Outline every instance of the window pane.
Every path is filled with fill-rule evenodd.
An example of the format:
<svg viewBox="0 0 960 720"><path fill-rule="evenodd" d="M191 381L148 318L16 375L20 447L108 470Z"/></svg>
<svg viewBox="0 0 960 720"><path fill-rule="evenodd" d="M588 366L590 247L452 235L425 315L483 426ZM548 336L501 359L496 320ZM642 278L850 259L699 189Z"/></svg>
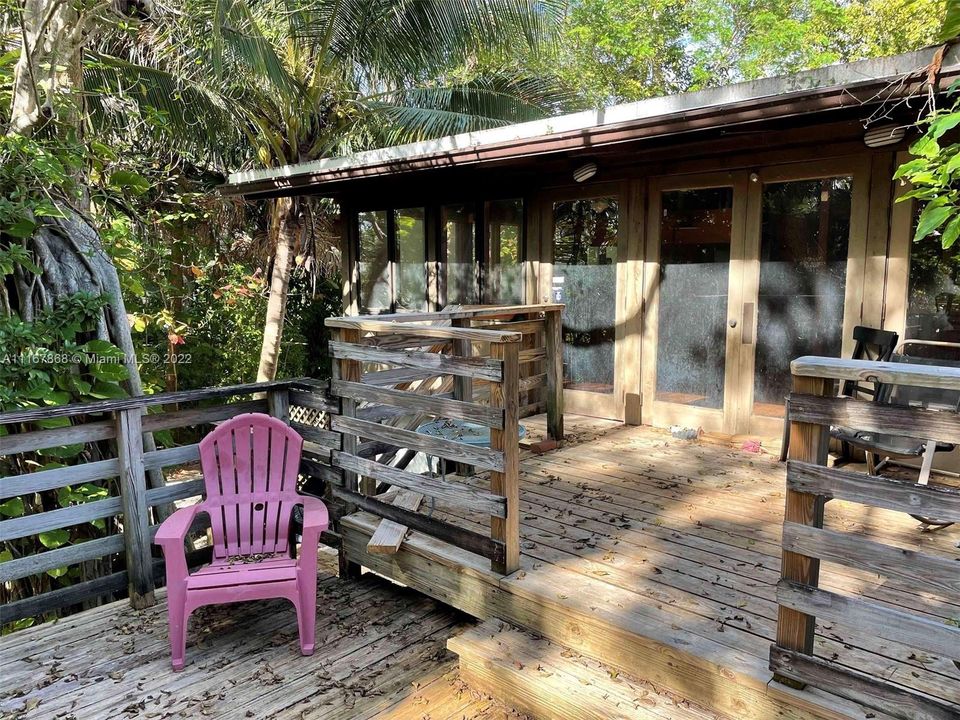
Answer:
<svg viewBox="0 0 960 720"><path fill-rule="evenodd" d="M754 413L782 417L784 397L791 388L790 361L804 355L839 357L841 353L846 271L850 223L852 178L839 177L769 184L763 186L760 273L754 395Z"/></svg>
<svg viewBox="0 0 960 720"><path fill-rule="evenodd" d="M391 305L389 273L389 260L387 238L387 212L383 211L359 212L359 244L360 304L361 312L376 312L389 310Z"/></svg>
<svg viewBox="0 0 960 720"><path fill-rule="evenodd" d="M517 199L494 201L487 203L485 212L489 252L487 275L489 290L488 296L491 302L503 304L521 304L523 295L522 280L521 250L523 226L523 200Z"/></svg>
<svg viewBox="0 0 960 720"><path fill-rule="evenodd" d="M564 387L574 389L612 394L614 381L614 352L616 309L616 269L619 213L616 198L598 198L554 203L554 299L565 304L563 323Z"/></svg>
<svg viewBox="0 0 960 720"><path fill-rule="evenodd" d="M426 309L426 279L424 213L423 208L395 210L395 229L397 246L398 282L396 305L398 310L408 309L421 311Z"/></svg>
<svg viewBox="0 0 960 720"><path fill-rule="evenodd" d="M475 304L479 302L477 281L475 219L475 212L472 204L444 206L441 210L442 216L442 226L447 249L446 256L446 303L451 304Z"/></svg>
<svg viewBox="0 0 960 720"><path fill-rule="evenodd" d="M911 241L908 308L905 339L916 339L951 342L960 342L960 242L956 242L948 249L943 249L940 235L933 235L915 243ZM918 203L914 219L914 232L920 208ZM913 346L909 352L916 354L922 354Z"/></svg>
<svg viewBox="0 0 960 720"><path fill-rule="evenodd" d="M662 193L659 306L656 381L656 398L661 401L717 409L723 406L725 369L727 305L733 196L732 187L671 191Z"/></svg>

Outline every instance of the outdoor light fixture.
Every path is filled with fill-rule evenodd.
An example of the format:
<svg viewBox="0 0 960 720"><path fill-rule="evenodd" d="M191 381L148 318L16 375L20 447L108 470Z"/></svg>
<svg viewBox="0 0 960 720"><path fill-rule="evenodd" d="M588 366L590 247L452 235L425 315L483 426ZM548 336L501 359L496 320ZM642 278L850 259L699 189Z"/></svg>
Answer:
<svg viewBox="0 0 960 720"><path fill-rule="evenodd" d="M573 177L576 182L581 183L592 178L597 174L598 168L597 164L594 162L590 162L581 166L574 171Z"/></svg>
<svg viewBox="0 0 960 720"><path fill-rule="evenodd" d="M867 146L873 148L881 147L898 143L905 137L905 129L903 126L888 124L867 131L864 136L864 141Z"/></svg>

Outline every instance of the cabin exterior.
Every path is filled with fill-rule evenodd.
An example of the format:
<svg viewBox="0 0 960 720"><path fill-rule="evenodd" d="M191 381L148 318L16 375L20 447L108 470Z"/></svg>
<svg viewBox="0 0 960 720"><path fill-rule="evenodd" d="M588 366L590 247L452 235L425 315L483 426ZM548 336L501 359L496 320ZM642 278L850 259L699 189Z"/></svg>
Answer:
<svg viewBox="0 0 960 720"><path fill-rule="evenodd" d="M929 101L928 68L934 51L930 50L565 116L284 168L233 174L223 191L257 197L285 194L317 194L335 198L342 207L344 314L435 311L452 304L564 303L564 398L567 411L638 424L691 427L724 434L780 437L790 359L803 355L850 356L854 325L893 329L904 339L959 340L957 249L942 251L935 237L913 245L914 205L895 201L907 188L891 179L915 134L909 128ZM954 46L932 77L942 90L960 74L960 54Z"/></svg>

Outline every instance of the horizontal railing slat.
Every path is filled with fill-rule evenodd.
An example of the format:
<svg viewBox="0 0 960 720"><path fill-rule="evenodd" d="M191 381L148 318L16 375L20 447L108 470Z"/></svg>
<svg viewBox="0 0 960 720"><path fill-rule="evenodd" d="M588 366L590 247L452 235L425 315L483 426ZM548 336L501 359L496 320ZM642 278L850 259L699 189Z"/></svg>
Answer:
<svg viewBox="0 0 960 720"><path fill-rule="evenodd" d="M888 545L851 534L786 522L783 527L783 548L788 551L903 580L913 587L935 588L960 597L960 561L948 559L913 550Z"/></svg>
<svg viewBox="0 0 960 720"><path fill-rule="evenodd" d="M885 383L952 390L960 390L960 367L931 366L915 364L833 358L814 356L803 356L792 361L791 368L793 375L798 376Z"/></svg>
<svg viewBox="0 0 960 720"><path fill-rule="evenodd" d="M223 421L244 413L259 412L266 412L267 408L266 400L260 399L206 407L185 409L145 415L142 420L142 425L144 432L151 432L206 424Z"/></svg>
<svg viewBox="0 0 960 720"><path fill-rule="evenodd" d="M537 314L543 312L563 310L564 305L557 303L541 303L525 305L460 305L434 312L411 312L380 314L375 316L350 316L342 319L357 320L375 318L382 321L411 322L449 321L456 319L489 318L508 317ZM328 322L328 326L337 326Z"/></svg>
<svg viewBox="0 0 960 720"><path fill-rule="evenodd" d="M545 386L547 377L545 373L519 378L519 392L528 392Z"/></svg>
<svg viewBox="0 0 960 720"><path fill-rule="evenodd" d="M383 403L438 416L465 420L493 428L503 429L503 410L485 405L434 396L425 395L385 388L378 388L354 382L335 380L332 389L334 393L357 400L374 403Z"/></svg>
<svg viewBox="0 0 960 720"><path fill-rule="evenodd" d="M364 332L386 333L401 335L406 334L426 338L434 338L442 340L467 340L477 342L519 342L522 336L519 332L487 330L481 330L470 328L436 326L411 323L407 324L381 320L346 318L328 318L325 322L328 327L358 330Z"/></svg>
<svg viewBox="0 0 960 720"><path fill-rule="evenodd" d="M522 334L534 334L545 331L545 321L542 319L510 321L499 323L491 323L479 325L473 325L472 327L477 329L510 331L519 332Z"/></svg>
<svg viewBox="0 0 960 720"><path fill-rule="evenodd" d="M7 623L20 619L35 616L80 603L86 600L108 594L126 591L128 582L128 573L123 571L30 597L13 601L0 606L0 622Z"/></svg>
<svg viewBox="0 0 960 720"><path fill-rule="evenodd" d="M779 605L833 622L843 624L867 634L900 644L913 649L934 653L951 660L960 660L960 628L949 626L945 622L848 597L824 590L781 579L777 585L777 601Z"/></svg>
<svg viewBox="0 0 960 720"><path fill-rule="evenodd" d="M789 417L793 421L854 428L860 431L885 433L925 440L929 439L960 444L960 416L956 413L901 406L884 405L847 398L828 397L799 394L792 394L789 398Z"/></svg>
<svg viewBox="0 0 960 720"><path fill-rule="evenodd" d="M435 353L404 350L389 350L335 341L329 343L331 355L336 358L388 364L423 372L428 377L432 374L448 374L489 380L499 382L502 378L502 361L484 357L465 357Z"/></svg>
<svg viewBox="0 0 960 720"><path fill-rule="evenodd" d="M194 443L187 445L161 449L144 453L143 458L144 467L148 470L190 463L198 461L200 456L199 447L199 443Z"/></svg>
<svg viewBox="0 0 960 720"><path fill-rule="evenodd" d="M960 490L936 485L923 486L915 483L791 460L787 465L787 487L792 490L884 508L890 510L929 517L943 522L960 522Z"/></svg>
<svg viewBox="0 0 960 720"><path fill-rule="evenodd" d="M305 440L328 448L339 449L341 445L340 437L339 433L298 422L290 422L291 427L297 431Z"/></svg>
<svg viewBox="0 0 960 720"><path fill-rule="evenodd" d="M320 462L305 455L301 459L300 474L313 476L332 484L342 484L343 481L341 473L324 462Z"/></svg>
<svg viewBox="0 0 960 720"><path fill-rule="evenodd" d="M535 349L521 350L519 354L519 363L521 364L545 360L547 354L545 348L533 348Z"/></svg>
<svg viewBox="0 0 960 720"><path fill-rule="evenodd" d="M60 446L93 442L115 438L116 432L114 424L108 421L97 421L89 423L67 427L38 430L24 433L11 434L0 438L0 455L11 455Z"/></svg>
<svg viewBox="0 0 960 720"><path fill-rule="evenodd" d="M204 494L205 487L203 479L197 479L178 483L169 484L163 487L155 488L151 488L146 491L147 504L152 507L169 503L179 500Z"/></svg>
<svg viewBox="0 0 960 720"><path fill-rule="evenodd" d="M960 713L960 705L954 704L845 666L798 652L785 649L773 645L770 654L770 671L803 683L808 683L819 689L887 713L892 717L905 717L914 720L956 720Z"/></svg>
<svg viewBox="0 0 960 720"><path fill-rule="evenodd" d="M321 393L294 388L290 390L290 405L304 407L327 412L335 413L339 412L339 404L334 400Z"/></svg>
<svg viewBox="0 0 960 720"><path fill-rule="evenodd" d="M123 552L124 544L122 535L113 535L94 539L30 555L0 563L0 582L8 582L62 567Z"/></svg>
<svg viewBox="0 0 960 720"><path fill-rule="evenodd" d="M4 498L56 489L69 485L76 485L116 477L119 473L119 464L116 458L102 460L71 466L51 469L15 476L0 478L0 498Z"/></svg>
<svg viewBox="0 0 960 720"><path fill-rule="evenodd" d="M6 541L40 533L118 515L122 509L121 500L118 496L100 500L20 517L0 521L0 541Z"/></svg>
<svg viewBox="0 0 960 720"><path fill-rule="evenodd" d="M364 459L347 453L338 452L334 454L334 464L346 470L431 497L451 503L458 507L502 518L506 516L506 498L461 484L415 474L373 461Z"/></svg>
<svg viewBox="0 0 960 720"><path fill-rule="evenodd" d="M499 452L422 434L411 431L335 415L333 419L333 429L343 432L347 432L367 439L383 441L395 445L453 461L474 465L487 469L502 472L504 467L503 454Z"/></svg>
<svg viewBox="0 0 960 720"><path fill-rule="evenodd" d="M501 559L505 553L503 544L478 533L413 511L409 511L341 487L334 486L330 489L334 496L354 505L363 510L406 526L413 530L423 532L432 537L452 544L460 548L493 560Z"/></svg>
<svg viewBox="0 0 960 720"><path fill-rule="evenodd" d="M18 422L28 422L58 417L68 417L78 415L94 414L159 405L169 405L235 396L249 395L269 390L290 387L297 380L279 380L266 382L242 384L212 388L206 388L138 396L120 399L102 400L90 402L11 411L0 413L0 425Z"/></svg>

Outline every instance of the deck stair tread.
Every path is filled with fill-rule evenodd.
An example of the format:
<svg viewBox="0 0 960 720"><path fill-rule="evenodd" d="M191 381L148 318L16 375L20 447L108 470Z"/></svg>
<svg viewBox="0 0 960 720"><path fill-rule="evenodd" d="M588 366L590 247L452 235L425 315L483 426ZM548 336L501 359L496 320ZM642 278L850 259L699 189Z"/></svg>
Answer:
<svg viewBox="0 0 960 720"><path fill-rule="evenodd" d="M448 648L460 656L461 677L468 685L497 699L534 718L547 720L576 717L580 720L648 720L728 720L724 716L696 705L648 682L629 677L602 663L582 655L574 650L496 619L491 619L448 641Z"/></svg>

